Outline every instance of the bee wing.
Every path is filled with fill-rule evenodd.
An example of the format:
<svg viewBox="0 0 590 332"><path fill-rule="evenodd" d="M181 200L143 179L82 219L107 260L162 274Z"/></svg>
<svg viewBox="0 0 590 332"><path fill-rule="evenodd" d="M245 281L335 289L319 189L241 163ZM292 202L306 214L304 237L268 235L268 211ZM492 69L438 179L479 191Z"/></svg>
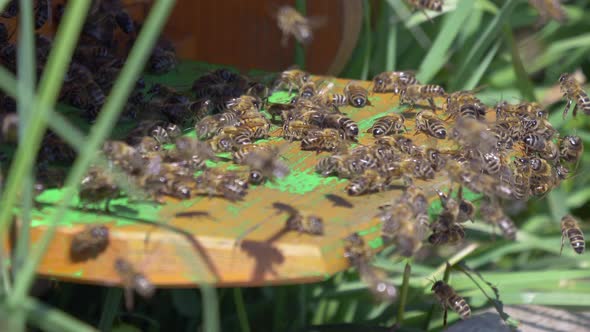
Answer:
<svg viewBox="0 0 590 332"><path fill-rule="evenodd" d="M317 95L320 96L325 94L332 90L334 86L334 84L335 83L324 80L322 80L317 83Z"/></svg>

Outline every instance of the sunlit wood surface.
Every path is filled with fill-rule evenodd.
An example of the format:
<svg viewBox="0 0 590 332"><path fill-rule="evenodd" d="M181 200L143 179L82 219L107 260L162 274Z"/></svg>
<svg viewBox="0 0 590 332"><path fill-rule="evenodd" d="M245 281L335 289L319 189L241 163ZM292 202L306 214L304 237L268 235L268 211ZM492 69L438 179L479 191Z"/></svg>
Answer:
<svg viewBox="0 0 590 332"><path fill-rule="evenodd" d="M219 198L199 197L184 201L169 200L163 207L150 204L127 204L125 198L112 201L112 214L96 213L73 207L61 222L58 231L38 270L41 275L78 282L101 284L117 284L119 279L113 268L114 260L119 257L127 259L159 286L189 286L211 281L219 286L282 284L321 281L349 266L343 255L342 239L353 232L360 232L376 251L381 247L379 221L374 218L378 206L392 200L402 192L398 189L359 197L349 197L344 189L347 181L332 177L324 178L314 172L316 160L329 154L301 151L298 142L292 142L285 151L283 156L292 168L288 176L273 183L251 188L243 201L233 203ZM83 262L72 262L69 257L70 242L73 235L87 225L103 223L110 228L110 244L105 252L96 258ZM374 106L360 109L345 106L342 110L359 123L361 144L369 144L374 140L366 131L377 117L393 112L401 112L397 97L390 94L372 94L369 99ZM299 209L312 212L325 220L325 235L319 237L284 231L287 214L279 214L271 205L276 202L287 203ZM39 201L43 203L33 214L32 241L37 243L47 226L48 216L55 211L55 205L59 200L59 190L40 195ZM413 120L409 114L406 123L411 138L420 144L434 144L436 140L413 132ZM190 236L145 224L146 221L167 223L186 231ZM336 195L348 201L353 206L337 206L325 196L329 194ZM273 127L271 142L285 144L279 137L281 133L279 127ZM442 188L447 185L443 177L422 186ZM171 79L182 75L173 73L160 79L165 82L174 80L175 84L184 84L181 79ZM348 81L335 79L335 90L340 91ZM195 73L190 64L179 69L176 73ZM176 216L193 211L193 215L188 217Z"/></svg>

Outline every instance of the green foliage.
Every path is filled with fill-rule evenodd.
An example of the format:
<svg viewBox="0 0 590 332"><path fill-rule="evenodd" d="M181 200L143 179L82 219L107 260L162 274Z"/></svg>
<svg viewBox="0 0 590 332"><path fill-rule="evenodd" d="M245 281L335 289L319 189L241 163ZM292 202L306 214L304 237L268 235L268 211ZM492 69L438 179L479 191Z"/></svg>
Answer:
<svg viewBox="0 0 590 332"><path fill-rule="evenodd" d="M122 308L120 289L83 286L64 283L49 292L43 303L27 295L33 281L34 271L55 231L54 225L29 253L27 231L19 238L14 264L15 277L10 279L6 262L1 262L0 329L7 322L11 331L24 331L25 321L46 331L93 331L87 323L102 330L125 331L196 331L296 331L310 325L350 324L389 326L403 319L404 330L438 330L441 326L441 310L430 294L429 279L446 277L456 290L469 301L474 309L512 304L535 304L575 307L590 307L590 259L566 249L559 257L560 237L559 218L569 211L584 220L590 219L589 154L587 149L576 173L557 190L524 206L510 206L511 214L519 226L518 242L508 242L499 238L491 227L480 222L468 226L468 236L475 243L460 250L453 248L434 253L427 258L406 262L382 253L373 264L384 270L392 282L401 287L403 301L391 305L375 303L355 271L345 271L322 283L306 285L254 288L216 289L204 284L199 292L193 289L160 290L150 302L140 301L131 313ZM536 28L537 13L522 0L448 0L442 13L412 11L399 0L364 1L362 33L353 57L341 76L365 80L384 70L415 70L422 81L443 85L449 91L484 87L479 96L487 102L545 99L561 73L580 69L590 76L590 33L590 24L586 14L590 7L586 0L569 1L566 8L569 19L563 26L553 22ZM36 93L31 1L21 1L18 79L0 66L0 88L8 95L17 97L22 136L0 205L0 236L6 236L12 207L22 191L24 230L28 226L31 196L31 180L33 157L47 125L69 142L76 142L80 156L67 180L70 185L76 184L93 158L93 152L111 132L111 124L120 111L173 5L173 1L157 1L101 115L87 137L53 110L66 69L91 1L71 1L55 40L55 45ZM577 119L561 120L562 102L547 106L553 112L549 120L563 134L574 132L590 145L590 118L579 115ZM52 219L57 220L75 191L71 190ZM304 65L304 54L299 47L295 62ZM411 265L411 274L404 274L406 263ZM305 8L305 1L298 0L298 7ZM447 260L455 267L446 270ZM472 276L476 270L484 279ZM0 0L0 9L9 1ZM450 322L459 318L451 313ZM473 269L470 275L459 273Z"/></svg>

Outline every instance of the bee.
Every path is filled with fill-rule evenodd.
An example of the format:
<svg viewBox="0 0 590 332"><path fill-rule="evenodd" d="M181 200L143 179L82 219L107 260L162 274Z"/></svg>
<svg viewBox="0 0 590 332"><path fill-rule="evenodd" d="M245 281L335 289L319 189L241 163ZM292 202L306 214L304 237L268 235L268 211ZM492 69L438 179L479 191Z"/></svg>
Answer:
<svg viewBox="0 0 590 332"><path fill-rule="evenodd" d="M344 91L347 100L350 105L357 108L361 108L371 104L368 95L368 91L363 87L351 81L345 86Z"/></svg>
<svg viewBox="0 0 590 332"><path fill-rule="evenodd" d="M282 148L274 146L268 146L264 148L255 149L244 156L243 163L251 168L250 169L258 171L264 178L272 180L279 178L283 178L288 175L290 171L288 165L280 159L280 152Z"/></svg>
<svg viewBox="0 0 590 332"><path fill-rule="evenodd" d="M464 239L465 235L463 227L459 224L455 222L456 220L453 215L452 212L445 208L438 216L434 223L431 225L432 233L428 239L429 243L436 245L450 244L452 245L460 243Z"/></svg>
<svg viewBox="0 0 590 332"><path fill-rule="evenodd" d="M209 160L217 161L218 160L212 148L207 143L199 141L198 139L189 137L181 137L176 139L174 149L168 151L167 158L181 162L187 161L191 169L196 170L200 170L206 168L206 161Z"/></svg>
<svg viewBox="0 0 590 332"><path fill-rule="evenodd" d="M9 142L14 143L18 142L18 138L19 118L17 113L6 113L4 114L0 114L0 122L1 120L0 129L1 136L3 142Z"/></svg>
<svg viewBox="0 0 590 332"><path fill-rule="evenodd" d="M416 130L423 132L428 135L434 137L438 139L445 139L447 134L444 124L433 112L424 110L419 112L416 116L415 121L416 126Z"/></svg>
<svg viewBox="0 0 590 332"><path fill-rule="evenodd" d="M306 99L310 99L316 95L317 93L317 88L315 82L310 80L302 85L300 89L300 95L299 93L300 98Z"/></svg>
<svg viewBox="0 0 590 332"><path fill-rule="evenodd" d="M254 139L267 138L270 131L271 125L270 121L266 118L260 113L256 112L256 116L248 117L242 117L238 122L237 127L245 129L251 133L251 138Z"/></svg>
<svg viewBox="0 0 590 332"><path fill-rule="evenodd" d="M285 86L290 94L293 89L300 89L304 84L308 82L310 78L310 74L304 71L297 68L294 68L283 71L279 76L279 77L274 85L276 87L272 90L277 90Z"/></svg>
<svg viewBox="0 0 590 332"><path fill-rule="evenodd" d="M10 0L6 5L4 10L1 15L4 18L10 18L14 17L18 15L19 7L19 1L15 0Z"/></svg>
<svg viewBox="0 0 590 332"><path fill-rule="evenodd" d="M424 157L430 164L433 170L437 172L443 169L446 163L446 159L440 151L436 149L432 148L428 148L425 152L425 156Z"/></svg>
<svg viewBox="0 0 590 332"><path fill-rule="evenodd" d="M295 105L291 104L280 104L270 103L266 110L267 113L270 114L271 118L271 122L275 123L279 122L276 117L282 118L283 122L287 122L285 117L291 114L295 107ZM285 114L285 116L282 115Z"/></svg>
<svg viewBox="0 0 590 332"><path fill-rule="evenodd" d="M350 264L358 269L360 275L364 282L368 284L369 289L376 298L382 301L393 302L397 297L397 290L395 286L382 277L378 275L377 271L369 264L373 254L362 238L358 233L353 233L344 239L344 245L345 251L344 255L348 260Z"/></svg>
<svg viewBox="0 0 590 332"><path fill-rule="evenodd" d="M453 218L455 222L462 223L468 220L473 221L475 214L475 205L471 202L463 198L463 188L461 185L458 190L457 198L456 200L451 197L452 192L452 188L450 188L448 194L444 194L442 191L436 190L437 194L440 198L443 209L447 211Z"/></svg>
<svg viewBox="0 0 590 332"><path fill-rule="evenodd" d="M498 226L504 237L509 240L514 241L517 235L517 230L516 226L511 218L504 213L502 208L496 199L492 199L488 197L480 206L480 213L483 219L488 223L494 226L494 227Z"/></svg>
<svg viewBox="0 0 590 332"><path fill-rule="evenodd" d="M339 130L331 128L326 128L322 129L313 129L307 132L307 134L301 142L301 150L314 150L318 153L322 151L335 152L342 151L346 150L346 146L343 140L343 135Z"/></svg>
<svg viewBox="0 0 590 332"><path fill-rule="evenodd" d="M405 257L411 257L421 246L425 231L429 228L421 223L422 219L422 215L417 215L414 211L414 207L407 202L402 200L390 206L386 206L380 207L381 210L379 216L382 221L382 229L381 233L384 243L388 243L395 242L400 254ZM420 221L415 217L420 216Z"/></svg>
<svg viewBox="0 0 590 332"><path fill-rule="evenodd" d="M324 235L324 228L323 219L315 215L309 215L298 212L289 216L286 222L286 229L291 230L297 231L301 233L305 233L313 235Z"/></svg>
<svg viewBox="0 0 590 332"><path fill-rule="evenodd" d="M155 287L146 276L136 270L130 262L122 258L117 258L114 264L114 268L121 279L125 293L126 308L130 311L133 307L133 291L137 292L142 297L146 299L151 298L155 292Z"/></svg>
<svg viewBox="0 0 590 332"><path fill-rule="evenodd" d="M124 170L132 174L137 173L142 169L143 165L143 159L140 153L133 147L129 145L122 141L107 141L103 144L103 148L102 150L109 160L114 164L118 165Z"/></svg>
<svg viewBox="0 0 590 332"><path fill-rule="evenodd" d="M469 318L471 313L471 309L465 300L457 294L453 288L445 282L441 280L434 282L434 283L431 289L434 293L436 297L442 305L444 312L444 321L443 326L446 326L447 316L447 311L449 308L456 312L460 317L464 320Z"/></svg>
<svg viewBox="0 0 590 332"><path fill-rule="evenodd" d="M423 155L423 150L418 146L409 138L402 135L396 135L392 137L382 137L378 139L375 143L377 145L393 147L402 152L410 156L418 157Z"/></svg>
<svg viewBox="0 0 590 332"><path fill-rule="evenodd" d="M45 23L48 19L50 14L50 0L36 0L34 8L34 25L36 30L41 28Z"/></svg>
<svg viewBox="0 0 590 332"><path fill-rule="evenodd" d="M547 140L549 141L546 141L545 148L539 153L540 157L548 161L555 162L560 158L560 153L558 145L551 140Z"/></svg>
<svg viewBox="0 0 590 332"><path fill-rule="evenodd" d="M321 25L322 21L318 18L305 17L294 8L290 6L281 6L278 10L276 17L278 26L282 33L281 45L286 48L289 36L293 36L300 44L309 44L313 38L313 30Z"/></svg>
<svg viewBox="0 0 590 332"><path fill-rule="evenodd" d="M404 88L401 92L400 103L405 104L410 104L411 108L416 103L421 100L428 100L430 107L434 110L438 109L434 101L434 97L442 97L446 94L444 90L441 86L435 85L426 85L412 84Z"/></svg>
<svg viewBox="0 0 590 332"><path fill-rule="evenodd" d="M345 116L340 114L335 114L334 113L326 115L323 122L324 126L331 128L342 130L344 133L345 138L355 141L359 133L358 124L351 119Z"/></svg>
<svg viewBox="0 0 590 332"><path fill-rule="evenodd" d="M163 47L160 41L154 48L147 63L147 70L152 73L157 74L163 74L168 72L172 70L176 67L178 63L178 59L176 54L174 50L167 49Z"/></svg>
<svg viewBox="0 0 590 332"><path fill-rule="evenodd" d="M559 154L561 159L567 162L573 162L577 164L581 158L583 151L583 144L582 140L579 136L571 135L567 135L559 140Z"/></svg>
<svg viewBox="0 0 590 332"><path fill-rule="evenodd" d="M406 129L404 125L405 118L401 114L397 114L393 113L382 117L377 118L371 127L366 131L372 133L375 138L378 138L390 134L399 134Z"/></svg>
<svg viewBox="0 0 590 332"><path fill-rule="evenodd" d="M567 20L567 16L563 8L560 3L560 0L529 0L530 5L536 9L540 15L539 24L543 24L551 18L562 24Z"/></svg>
<svg viewBox="0 0 590 332"><path fill-rule="evenodd" d="M246 195L248 186L247 181L243 180L237 173L229 171L224 172L213 169L205 169L202 174L195 179L196 185L196 189L195 193L199 195L220 196L231 201L240 200Z"/></svg>
<svg viewBox="0 0 590 332"><path fill-rule="evenodd" d="M307 136L310 131L315 130L313 126L301 120L293 120L285 123L282 128L283 136L286 140L290 141L297 140L302 140Z"/></svg>
<svg viewBox="0 0 590 332"><path fill-rule="evenodd" d="M445 110L448 115L449 113L449 118L457 117L458 116L462 118L482 119L485 118L486 110L485 104L474 95L474 91L457 91L449 94L446 101Z"/></svg>
<svg viewBox="0 0 590 332"><path fill-rule="evenodd" d="M487 153L481 153L480 158L482 165L482 171L490 175L499 174L504 167L506 162L503 156L495 152L489 152Z"/></svg>
<svg viewBox="0 0 590 332"><path fill-rule="evenodd" d="M121 191L112 178L104 171L95 167L89 170L81 182L79 192L79 199L84 204L90 204L105 201L105 211L110 213L109 206L110 200L119 196Z"/></svg>
<svg viewBox="0 0 590 332"><path fill-rule="evenodd" d="M373 92L378 93L392 92L399 95L404 88L409 85L419 84L414 73L410 71L393 71L389 72L384 72L377 75L373 78Z"/></svg>
<svg viewBox="0 0 590 332"><path fill-rule="evenodd" d="M585 241L584 236L580 228L577 220L571 215L565 215L561 220L561 228L562 232L560 256L563 249L564 244L564 240L567 238L575 252L579 254L583 254L585 247Z"/></svg>
<svg viewBox="0 0 590 332"><path fill-rule="evenodd" d="M392 180L388 177L382 176L377 170L367 169L361 174L357 176L353 177L346 187L347 195L354 196L358 196L363 194L381 191L385 190Z"/></svg>
<svg viewBox="0 0 590 332"><path fill-rule="evenodd" d="M243 95L237 98L233 98L226 102L226 107L231 111L239 114L243 114L252 111L259 111L262 106L262 101L260 97L256 96L247 95Z"/></svg>
<svg viewBox="0 0 590 332"><path fill-rule="evenodd" d="M422 9L422 10L426 9L434 11L441 12L443 4L443 0L407 0L408 3L412 6L418 9Z"/></svg>
<svg viewBox="0 0 590 332"><path fill-rule="evenodd" d="M563 113L564 120L570 108L573 102L574 103L573 114L574 118L576 116L578 106L585 114L590 115L590 98L581 85L572 74L565 73L560 76L559 81L561 91L563 95L567 102L565 109Z"/></svg>
<svg viewBox="0 0 590 332"><path fill-rule="evenodd" d="M109 228L103 225L97 225L93 226L87 226L81 231L75 234L72 238L70 249L70 259L75 262L95 258L107 248L109 243Z"/></svg>
<svg viewBox="0 0 590 332"><path fill-rule="evenodd" d="M350 104L346 94L335 93L331 93L335 83L323 81L322 83L322 87L316 92L315 96L311 98L312 108L315 108L316 105L335 108ZM303 99L304 100L297 100L295 104L300 104L300 102L304 102L307 100ZM297 105L301 108L302 105Z"/></svg>

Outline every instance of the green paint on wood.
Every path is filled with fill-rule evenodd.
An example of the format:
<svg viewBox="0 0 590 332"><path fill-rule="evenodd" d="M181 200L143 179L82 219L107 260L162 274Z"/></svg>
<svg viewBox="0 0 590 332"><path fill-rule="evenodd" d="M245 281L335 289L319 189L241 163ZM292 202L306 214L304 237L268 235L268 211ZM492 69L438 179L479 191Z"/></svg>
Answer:
<svg viewBox="0 0 590 332"><path fill-rule="evenodd" d="M84 271L82 270L78 270L80 271L77 271L73 273L72 272L72 276L77 277L83 277L84 273Z"/></svg>
<svg viewBox="0 0 590 332"><path fill-rule="evenodd" d="M338 183L347 181L344 179L338 179L334 177L323 177L308 169L303 171L297 170L293 170L285 177L274 182L268 182L264 185L268 188L275 189L284 192L288 192L294 194L303 195L312 191L321 186L334 182Z"/></svg>
<svg viewBox="0 0 590 332"><path fill-rule="evenodd" d="M377 249L378 248L383 247L383 242L381 237L378 237L368 242L369 247L373 249Z"/></svg>

